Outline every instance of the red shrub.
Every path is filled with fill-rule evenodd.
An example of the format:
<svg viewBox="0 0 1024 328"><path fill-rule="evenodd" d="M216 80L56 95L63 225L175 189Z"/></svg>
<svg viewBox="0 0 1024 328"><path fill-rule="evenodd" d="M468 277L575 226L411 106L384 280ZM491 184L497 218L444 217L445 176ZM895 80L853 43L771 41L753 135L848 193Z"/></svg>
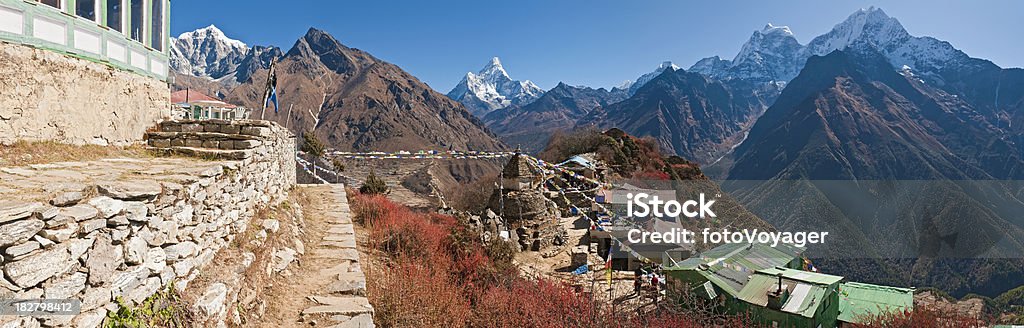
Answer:
<svg viewBox="0 0 1024 328"><path fill-rule="evenodd" d="M518 280L508 287L497 287L487 290L476 305L472 325L476 327L589 327L596 326L600 317L596 312L595 304L589 298L567 286L543 280L532 281Z"/></svg>
<svg viewBox="0 0 1024 328"><path fill-rule="evenodd" d="M645 171L635 174L634 178L644 180L670 180L670 175L664 171L652 170L645 170Z"/></svg>
<svg viewBox="0 0 1024 328"><path fill-rule="evenodd" d="M358 219L368 226L372 246L388 256L381 264L367 267L367 294L376 311L375 322L382 327L633 327L641 326L662 327L700 327L702 322L713 322L729 327L750 327L749 320L729 318L714 321L698 320L694 315L666 313L642 317L632 313L612 313L593 302L588 294L575 291L570 286L545 280L531 280L516 278L518 272L509 268L499 269L488 255L490 250L504 261L511 261L511 256L491 245L486 249L477 235L450 216L414 212L381 196L354 195L352 207Z"/></svg>
<svg viewBox="0 0 1024 328"><path fill-rule="evenodd" d="M470 303L462 296L462 287L453 280L448 274L411 261L400 261L395 266L384 268L372 268L368 275L368 296L375 309L375 322L382 327L464 327L471 315Z"/></svg>

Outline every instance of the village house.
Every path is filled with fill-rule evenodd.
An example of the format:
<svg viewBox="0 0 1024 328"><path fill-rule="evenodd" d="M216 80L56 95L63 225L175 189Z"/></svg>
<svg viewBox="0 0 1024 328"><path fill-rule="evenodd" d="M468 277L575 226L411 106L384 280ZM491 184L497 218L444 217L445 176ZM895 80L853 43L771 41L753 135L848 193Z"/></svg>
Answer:
<svg viewBox="0 0 1024 328"><path fill-rule="evenodd" d="M177 91L171 94L171 102L176 110L175 118L184 119L247 119L251 111L244 107L227 103L204 94L198 91L186 89Z"/></svg>

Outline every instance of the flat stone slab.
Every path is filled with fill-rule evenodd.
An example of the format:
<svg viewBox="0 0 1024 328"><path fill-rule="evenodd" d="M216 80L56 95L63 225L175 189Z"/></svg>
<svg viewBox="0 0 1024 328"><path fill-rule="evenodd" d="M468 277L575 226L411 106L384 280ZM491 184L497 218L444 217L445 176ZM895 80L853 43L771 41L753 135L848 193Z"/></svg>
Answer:
<svg viewBox="0 0 1024 328"><path fill-rule="evenodd" d="M355 261L359 261L359 255L356 249L349 249L329 248L327 249L320 249L315 251L314 255L319 258L342 260Z"/></svg>
<svg viewBox="0 0 1024 328"><path fill-rule="evenodd" d="M302 314L311 315L316 315L321 314L332 315L337 314L353 316L355 315L372 313L373 308L365 297L343 297L321 296L312 296L311 299L319 305L308 308L302 311Z"/></svg>
<svg viewBox="0 0 1024 328"><path fill-rule="evenodd" d="M42 204L37 202L22 202L16 201L4 200L0 202L0 223L8 222L25 218L31 216L36 209L42 206Z"/></svg>
<svg viewBox="0 0 1024 328"><path fill-rule="evenodd" d="M350 224L345 225L333 225L328 229L327 234L354 235L354 227Z"/></svg>
<svg viewBox="0 0 1024 328"><path fill-rule="evenodd" d="M150 180L136 180L134 181L124 181L108 182L98 183L97 188L98 192L102 195L108 196L115 199L128 200L135 200L149 198L159 195L162 191L162 186L158 182Z"/></svg>
<svg viewBox="0 0 1024 328"><path fill-rule="evenodd" d="M365 279L362 272L347 272L338 274L337 278L338 280L328 285L326 291L333 294L360 295L361 296L365 294L366 284Z"/></svg>
<svg viewBox="0 0 1024 328"><path fill-rule="evenodd" d="M338 324L330 326L328 328L371 328L375 327L373 320L372 314L361 314L353 317L349 317L343 320Z"/></svg>
<svg viewBox="0 0 1024 328"><path fill-rule="evenodd" d="M339 274L351 272L352 265L352 261L343 261L342 263L330 268L320 270L319 276L335 276Z"/></svg>
<svg viewBox="0 0 1024 328"><path fill-rule="evenodd" d="M327 247L341 248L345 249L350 248L356 248L355 240L351 240L346 242L338 241L324 241L320 243L320 246Z"/></svg>

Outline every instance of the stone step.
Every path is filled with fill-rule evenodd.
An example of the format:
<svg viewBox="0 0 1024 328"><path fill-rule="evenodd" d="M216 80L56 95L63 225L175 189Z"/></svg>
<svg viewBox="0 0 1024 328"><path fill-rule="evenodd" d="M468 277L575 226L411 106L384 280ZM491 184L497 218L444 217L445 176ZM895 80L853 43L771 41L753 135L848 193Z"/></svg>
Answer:
<svg viewBox="0 0 1024 328"><path fill-rule="evenodd" d="M262 138L256 136L239 134L232 134L217 132L176 132L154 131L146 133L147 138L168 139L178 138L212 140L261 140Z"/></svg>
<svg viewBox="0 0 1024 328"><path fill-rule="evenodd" d="M372 314L373 309L366 297L358 297L354 296L350 297L322 296L310 296L310 298L318 305L307 308L301 312L305 315L333 315L337 314L350 316L354 316L362 314Z"/></svg>
<svg viewBox="0 0 1024 328"><path fill-rule="evenodd" d="M371 314L361 314L354 316L335 316L340 318L336 318L332 317L332 320L339 323L335 325L329 326L329 328L371 328L375 327L373 322L373 318Z"/></svg>
<svg viewBox="0 0 1024 328"><path fill-rule="evenodd" d="M226 134L201 132L197 133L171 132L151 132L147 134L147 145L160 148L177 147L182 147L203 148L227 150L238 150L253 149L259 147L264 142L259 139L251 136L233 135Z"/></svg>
<svg viewBox="0 0 1024 328"><path fill-rule="evenodd" d="M359 255L356 249L348 248L323 248L321 249L317 249L313 251L312 255L317 258L341 260L354 261L359 262Z"/></svg>
<svg viewBox="0 0 1024 328"><path fill-rule="evenodd" d="M363 272L343 272L345 273L340 273L336 276L337 280L329 284L324 291L331 294L353 295L364 296L365 294L366 284Z"/></svg>
<svg viewBox="0 0 1024 328"><path fill-rule="evenodd" d="M204 158L231 160L242 160L252 157L254 151L250 149L236 150L215 149L191 147L156 147L150 146L145 148L158 153L181 155Z"/></svg>

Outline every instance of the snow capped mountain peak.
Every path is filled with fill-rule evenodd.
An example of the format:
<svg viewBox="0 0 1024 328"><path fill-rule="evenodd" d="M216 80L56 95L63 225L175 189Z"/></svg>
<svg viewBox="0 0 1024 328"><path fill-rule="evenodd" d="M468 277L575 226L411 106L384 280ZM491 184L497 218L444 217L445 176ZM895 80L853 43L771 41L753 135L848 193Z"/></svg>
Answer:
<svg viewBox="0 0 1024 328"><path fill-rule="evenodd" d="M181 74L218 79L234 73L239 64L244 58L249 48L244 42L228 38L215 24L192 31L183 33L176 38L171 38L170 55L170 65L173 70Z"/></svg>
<svg viewBox="0 0 1024 328"><path fill-rule="evenodd" d="M788 26L775 26L769 22L760 32L762 34L781 34L785 36L794 36Z"/></svg>
<svg viewBox="0 0 1024 328"><path fill-rule="evenodd" d="M871 6L854 12L828 32L815 38L805 46L800 44L788 27L769 24L754 32L733 60L723 60L716 56L703 59L692 65L689 69L719 79L742 79L759 82L787 82L795 77L803 67L807 59L812 56L823 56L835 50L843 50L849 47L872 47L886 56L894 67L909 67L919 74L937 70L952 61L965 59L969 57L948 43L933 38L911 36L897 19L888 15L880 8Z"/></svg>
<svg viewBox="0 0 1024 328"><path fill-rule="evenodd" d="M501 67L501 62L499 57L495 56L496 57L492 57L492 58L488 64L488 66L494 66Z"/></svg>
<svg viewBox="0 0 1024 328"><path fill-rule="evenodd" d="M525 105L541 97L544 91L532 82L528 80L518 81L512 79L502 65L501 60L497 57L493 57L478 73L468 72L459 84L448 93L449 97L464 104L473 114L481 117L492 111L514 105L520 106Z"/></svg>
<svg viewBox="0 0 1024 328"><path fill-rule="evenodd" d="M797 41L792 32L787 26L778 26L768 23L760 30L755 30L732 61L722 60L717 56L701 59L689 69L719 79L740 79L763 82L788 81L798 74L803 64L802 52L804 47Z"/></svg>
<svg viewBox="0 0 1024 328"><path fill-rule="evenodd" d="M858 41L863 41L877 46L906 41L910 36L897 19L889 16L880 8L871 7L866 9L861 9L853 13L844 21L834 26L831 31L814 39L808 46L813 55L823 55L835 50L841 50Z"/></svg>
<svg viewBox="0 0 1024 328"><path fill-rule="evenodd" d="M915 71L927 74L930 71L936 71L951 62L965 59L969 57L948 43L929 37L917 37L910 35L896 18L888 16L881 8L870 7L853 12L847 19L837 25L829 32L813 39L806 47L806 57L814 55L823 56L833 51L858 46L866 46L873 47L886 56L894 67L907 66Z"/></svg>
<svg viewBox="0 0 1024 328"><path fill-rule="evenodd" d="M511 80L507 72L502 65L500 59L497 57L493 57L475 76L489 82L496 83L503 80ZM466 75L472 74L471 72Z"/></svg>
<svg viewBox="0 0 1024 328"><path fill-rule="evenodd" d="M644 85L648 83L667 69L677 70L681 69L671 61L664 61L653 71L645 74L639 77L636 81L631 83L628 88L628 94L631 96Z"/></svg>
<svg viewBox="0 0 1024 328"><path fill-rule="evenodd" d="M209 26L192 31L182 33L176 39L194 39L213 38L225 44L238 48L248 48L244 42L227 37L222 30L221 30L213 24L209 25Z"/></svg>

